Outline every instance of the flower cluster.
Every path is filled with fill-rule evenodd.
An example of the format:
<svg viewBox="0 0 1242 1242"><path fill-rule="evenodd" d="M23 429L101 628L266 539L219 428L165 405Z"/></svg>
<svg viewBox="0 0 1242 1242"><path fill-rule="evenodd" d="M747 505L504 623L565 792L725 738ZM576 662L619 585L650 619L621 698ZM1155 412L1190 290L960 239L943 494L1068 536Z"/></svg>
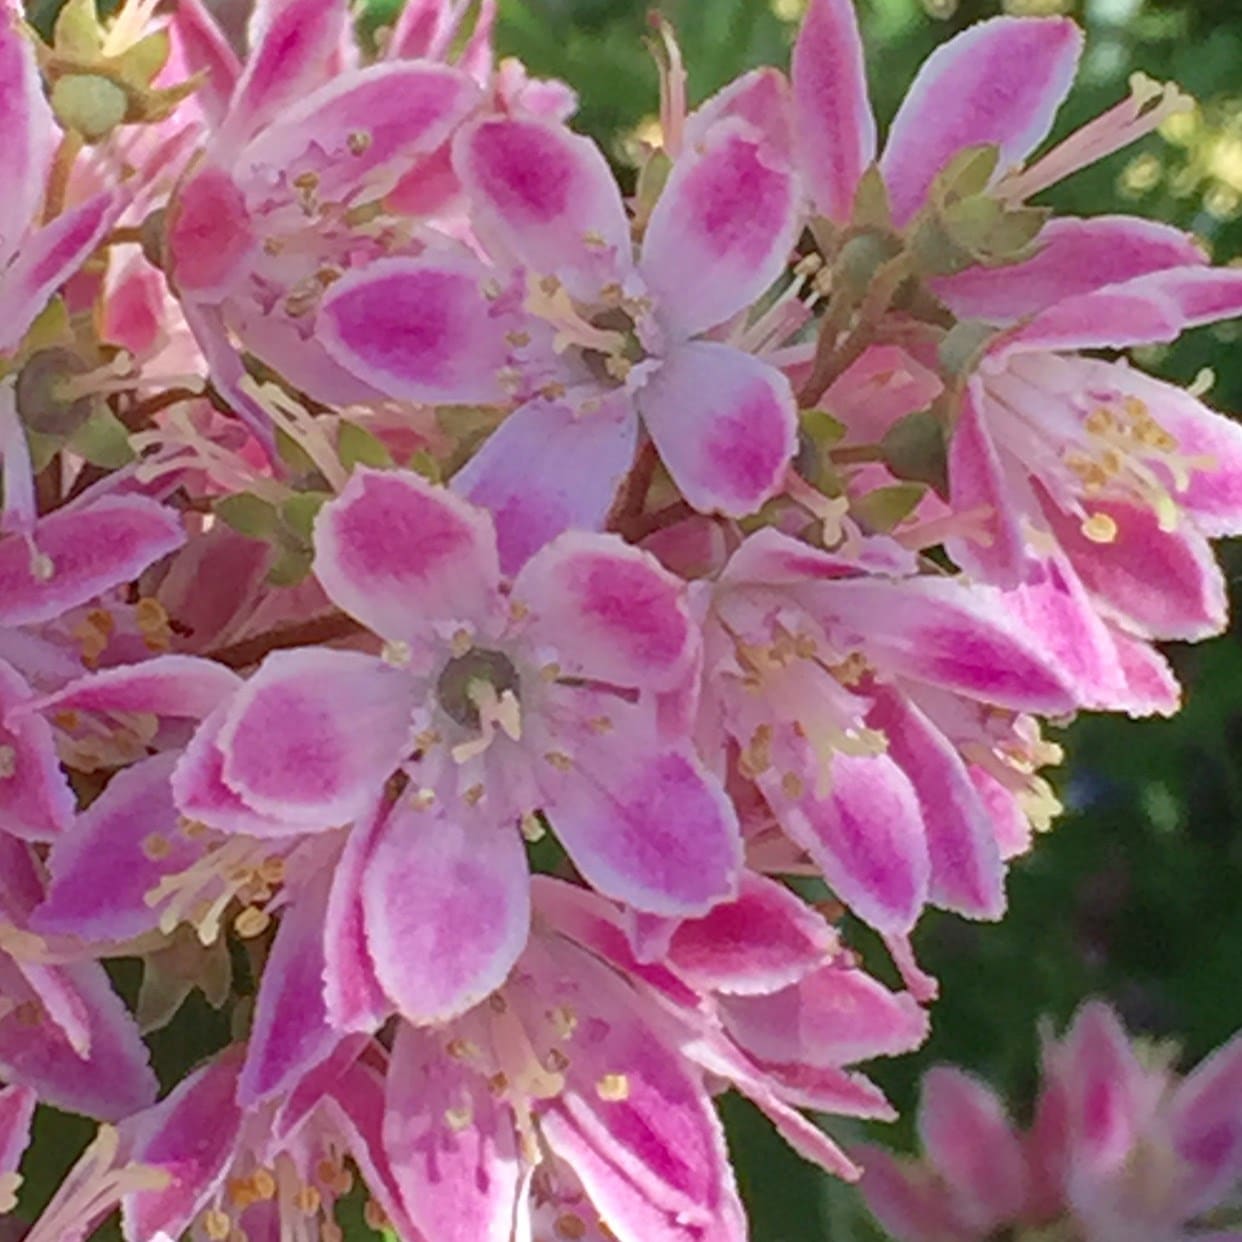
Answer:
<svg viewBox="0 0 1242 1242"><path fill-rule="evenodd" d="M928 904L989 921L1003 916L1005 868L1059 810L1042 768L1060 757L1040 728L1084 710L1173 713L1180 691L1155 641L1204 638L1225 626L1224 588L1208 539L1242 531L1242 430L1190 393L1142 374L1116 352L1242 312L1242 270L1214 268L1188 236L1128 217L1050 220L1031 196L1185 106L1177 90L1137 79L1132 97L1034 160L1076 72L1081 34L1068 19L1000 18L973 26L926 61L879 153L851 0L811 0L789 73L749 72L692 112L673 32L657 24L662 124L627 196L599 147L570 128L574 94L492 54L492 2L409 0L392 28L359 43L344 0L256 0L242 57L198 0L128 0L110 21L72 0L42 40L5 0L0 33L0 446L0 1207L8 1207L35 1100L107 1122L27 1240L80 1239L119 1204L126 1239L341 1238L335 1205L362 1194L368 1222L411 1242L730 1242L747 1229L711 1096L729 1086L755 1101L795 1150L846 1179L860 1168L803 1110L881 1120L893 1112L857 1064L919 1046L938 984L919 967L909 936ZM159 1096L143 1036L171 1022L194 989L230 1018L232 1041ZM846 911L880 933L902 989L883 984L847 942ZM143 964L137 1001L121 1003L102 962L126 956Z"/></svg>
<svg viewBox="0 0 1242 1242"><path fill-rule="evenodd" d="M985 1083L950 1066L934 1067L924 1078L918 1120L926 1160L905 1163L878 1149L865 1152L867 1169L860 1186L873 1212L894 1237L909 1242L979 1242L998 1235L1018 1239L1086 1239L1090 1242L1165 1242L1237 1238L1237 1232L1211 1232L1211 1215L1234 1193L1242 1163L1242 1038L1234 1037L1181 1081L1171 1069L1174 1048L1131 1045L1116 1013L1101 1001L1085 1004L1060 1042L1043 1032L1043 1078L1031 1127L1022 1134L1012 1126L1002 1103Z"/></svg>

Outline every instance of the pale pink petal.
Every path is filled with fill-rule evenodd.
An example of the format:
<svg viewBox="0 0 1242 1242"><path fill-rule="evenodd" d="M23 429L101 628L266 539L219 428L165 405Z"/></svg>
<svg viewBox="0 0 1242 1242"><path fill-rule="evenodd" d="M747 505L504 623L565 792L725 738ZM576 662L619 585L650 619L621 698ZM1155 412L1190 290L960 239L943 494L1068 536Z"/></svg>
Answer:
<svg viewBox="0 0 1242 1242"><path fill-rule="evenodd" d="M459 256L438 255L425 258L393 258L358 267L334 283L322 301L317 321L317 339L340 366L388 395L408 400L435 403L496 403L504 399L498 376L507 359L502 322L493 318L482 288L484 271L471 260Z"/></svg>
<svg viewBox="0 0 1242 1242"><path fill-rule="evenodd" d="M199 300L216 301L228 294L248 270L260 243L242 192L228 171L209 163L191 176L172 198L169 209L166 239L170 261L170 277L176 290Z"/></svg>
<svg viewBox="0 0 1242 1242"><path fill-rule="evenodd" d="M452 23L454 8L447 0L410 0L403 7L387 39L384 51L386 58L415 59L437 59L436 53Z"/></svg>
<svg viewBox="0 0 1242 1242"><path fill-rule="evenodd" d="M984 1083L952 1067L935 1066L923 1076L918 1117L919 1134L925 1153L952 1190L959 1209L971 1225L984 1229L994 1228L1014 1220L1023 1209L1026 1192L1026 1172L1023 1148L1000 1100Z"/></svg>
<svg viewBox="0 0 1242 1242"><path fill-rule="evenodd" d="M876 154L876 124L868 99L862 43L852 0L812 0L794 48L791 73L793 83L795 127L803 175L817 211L840 224L849 219L859 179Z"/></svg>
<svg viewBox="0 0 1242 1242"><path fill-rule="evenodd" d="M1073 80L1082 45L1082 33L1074 22L1062 18L1030 19L1001 17L976 23L936 50L923 64L892 124L880 164L890 191L895 222L903 227L919 209L936 174L959 152L979 144L998 146L1002 171L1021 162L1049 132L1053 119Z"/></svg>
<svg viewBox="0 0 1242 1242"><path fill-rule="evenodd" d="M1189 1168L1188 1185L1182 1188L1187 1216L1212 1208L1224 1199L1242 1176L1242 1036L1236 1036L1205 1059L1179 1086L1171 1102L1170 1130L1175 1150Z"/></svg>
<svg viewBox="0 0 1242 1242"><path fill-rule="evenodd" d="M963 394L959 415L949 443L948 473L951 505L958 515L983 508L989 511L986 528L990 542L967 538L949 540L949 552L963 569L996 586L1011 586L1022 580L1026 556L1025 544L1012 489L1008 486L994 441L988 430L984 413L985 398L980 385L972 380Z"/></svg>
<svg viewBox="0 0 1242 1242"><path fill-rule="evenodd" d="M70 999L78 1011L90 1048L74 1048L61 1030L44 1016L35 1027L23 1013L10 1009L0 1020L0 1073L6 1081L19 1082L34 1088L44 1103L63 1110L114 1121L148 1105L155 1097L158 1085L149 1065L149 1055L128 1009L113 990L101 965L93 960L42 969L48 983ZM26 996L10 990L11 999L41 1009L42 988ZM6 979L6 992L14 986Z"/></svg>
<svg viewBox="0 0 1242 1242"><path fill-rule="evenodd" d="M783 774L772 770L759 778L759 785L785 831L808 852L835 894L861 918L879 930L897 932L911 928L927 898L930 869L925 828L915 789L900 768L886 755L857 756L834 753L826 791L820 793L798 772L798 788L783 780ZM811 756L808 769L813 779L819 763Z"/></svg>
<svg viewBox="0 0 1242 1242"><path fill-rule="evenodd" d="M860 1145L852 1150L863 1166L860 1189L867 1206L889 1235L898 1242L979 1242L988 1235L986 1230L971 1229L960 1219L952 1196L930 1169L914 1161L897 1159L888 1150L870 1145Z"/></svg>
<svg viewBox="0 0 1242 1242"><path fill-rule="evenodd" d="M291 179L301 171L313 172L318 179L317 192L326 201L344 197L364 186L371 196L381 190L380 171L393 183L411 160L438 150L476 105L481 92L466 75L442 65L391 62L372 66L338 77L285 112L248 144L238 159L241 166L257 170L282 169Z"/></svg>
<svg viewBox="0 0 1242 1242"><path fill-rule="evenodd" d="M318 828L341 824L363 814L412 745L410 720L414 702L414 684L404 671L362 653L309 648L275 652L269 655L232 702L218 738L225 783L258 813Z"/></svg>
<svg viewBox="0 0 1242 1242"><path fill-rule="evenodd" d="M32 693L26 681L8 664L0 659L0 752L4 758L4 776L0 781L0 830L30 840L44 841L56 837L70 825L76 805L75 796L61 768L51 728L41 716L21 711L31 701Z"/></svg>
<svg viewBox="0 0 1242 1242"><path fill-rule="evenodd" d="M571 532L559 537L529 561L514 583L513 595L533 613L532 639L553 649L564 674L653 691L671 690L687 675L697 647L698 631L692 624L683 583L665 570L650 554L629 546L615 536Z"/></svg>
<svg viewBox="0 0 1242 1242"><path fill-rule="evenodd" d="M251 21L251 50L233 97L226 125L219 138L219 142L243 142L326 79L338 51L348 14L338 0L269 0L257 7Z"/></svg>
<svg viewBox="0 0 1242 1242"><path fill-rule="evenodd" d="M741 859L741 837L730 800L688 749L637 730L603 739L584 730L569 771L562 772L547 762L538 771L547 813L560 840L587 881L602 892L639 909L656 914L681 915L700 914L735 891Z"/></svg>
<svg viewBox="0 0 1242 1242"><path fill-rule="evenodd" d="M727 320L761 296L783 271L800 226L798 188L794 173L743 124L721 124L706 136L704 148L682 152L652 213L643 241L640 266L645 284L657 301L657 315L671 332L686 338Z"/></svg>
<svg viewBox="0 0 1242 1242"><path fill-rule="evenodd" d="M1157 287L1146 287L1140 282L1130 282L1119 286L1107 287L1059 301L1009 331L991 346L985 367L993 366L1012 354L1045 351L1064 352L1091 349L1117 349L1172 341L1183 331L1184 316L1174 300Z"/></svg>
<svg viewBox="0 0 1242 1242"><path fill-rule="evenodd" d="M430 622L478 621L487 616L497 601L500 575L494 527L489 514L414 474L359 468L339 496L322 508L315 525L315 574L333 602L387 639L410 639Z"/></svg>
<svg viewBox="0 0 1242 1242"><path fill-rule="evenodd" d="M907 993L893 993L861 970L829 965L778 993L764 996L723 996L718 1004L727 1029L742 1047L763 1062L782 1064L802 1063L814 1067L838 1067L880 1056L900 1055L921 1045L930 1029L927 1015Z"/></svg>
<svg viewBox="0 0 1242 1242"><path fill-rule="evenodd" d="M0 202L0 269L17 252L24 236L34 223L43 198L47 175L57 140L56 125L42 89L34 43L7 10L0 15L0 113L5 119L0 135L0 166L5 169L7 189Z"/></svg>
<svg viewBox="0 0 1242 1242"><path fill-rule="evenodd" d="M723 344L691 341L672 350L638 397L639 407L664 462L687 501L698 510L741 517L754 511L779 490L797 444L796 404L787 380L778 371L752 356Z"/></svg>
<svg viewBox="0 0 1242 1242"><path fill-rule="evenodd" d="M30 548L23 539L11 538L0 541L0 625L20 625L52 620L68 609L87 602L105 590L129 581L157 560L180 547L186 537L180 520L173 511L140 496L101 498L82 508L54 513L38 522L34 538L41 557L39 573L34 572Z"/></svg>
<svg viewBox="0 0 1242 1242"><path fill-rule="evenodd" d="M126 1242L147 1242L163 1233L179 1237L206 1201L232 1161L244 1116L236 1102L236 1088L242 1049L236 1045L184 1079L161 1103L133 1120L129 1127L134 1136L132 1158L165 1171L170 1180L164 1187L131 1194L122 1202L122 1218Z"/></svg>
<svg viewBox="0 0 1242 1242"><path fill-rule="evenodd" d="M305 826L282 817L264 815L251 808L224 781L224 756L218 745L219 736L228 714L229 704L224 704L205 719L178 758L171 777L170 785L178 811L192 821L229 833L243 833L260 837L285 837L298 835L305 831Z"/></svg>
<svg viewBox="0 0 1242 1242"><path fill-rule="evenodd" d="M579 417L567 406L536 400L515 409L452 480L452 490L492 513L495 520L502 570L513 576L538 549L566 530L602 530L621 483L632 466L639 425L627 395L586 417Z"/></svg>
<svg viewBox="0 0 1242 1242"><path fill-rule="evenodd" d="M762 67L741 75L708 99L687 118L683 136L685 145L698 146L704 143L711 128L724 121L739 120L769 149L787 161L791 159L793 139L791 103L788 81L778 69Z"/></svg>
<svg viewBox="0 0 1242 1242"><path fill-rule="evenodd" d="M1150 291L1173 302L1181 312L1183 329L1238 318L1242 313L1242 271L1235 267L1213 268L1199 261L1193 265L1162 270L1131 280L1124 288L1130 291Z"/></svg>
<svg viewBox="0 0 1242 1242"><path fill-rule="evenodd" d="M311 1070L328 1059L343 1037L330 1023L324 1000L325 948L325 911L332 876L323 870L297 891L284 909L274 940L270 946L255 1001L245 1063L238 1081L238 1102L244 1109L290 1089Z"/></svg>
<svg viewBox="0 0 1242 1242"><path fill-rule="evenodd" d="M2 494L0 513L0 534L29 535L36 523L38 515L34 473L26 429L17 407L16 385L14 381L5 383L0 390L0 487Z"/></svg>
<svg viewBox="0 0 1242 1242"><path fill-rule="evenodd" d="M203 0L178 0L172 11L169 29L187 67L191 72L204 74L204 78L195 95L195 99L212 125L220 125L242 70L238 57Z"/></svg>
<svg viewBox="0 0 1242 1242"><path fill-rule="evenodd" d="M103 191L77 206L69 208L46 225L27 236L8 267L0 271L0 293L5 309L4 321L0 328L0 352L7 352L17 345L51 296L74 275L102 239L120 210L120 201L111 191Z"/></svg>
<svg viewBox="0 0 1242 1242"><path fill-rule="evenodd" d="M1114 501L1090 501L1090 512L1104 515L1115 523L1116 535L1109 543L1095 543L1082 533L1081 520L1062 511L1050 500L1044 501L1044 513L1054 534L1087 589L1117 614L1129 628L1143 637L1194 641L1217 634L1226 626L1227 610L1224 579L1206 538L1184 523L1175 531L1162 531L1151 509Z"/></svg>
<svg viewBox="0 0 1242 1242"><path fill-rule="evenodd" d="M764 1071L771 1081L778 1084L782 1097L801 1108L862 1118L885 1121L895 1121L898 1115L879 1087L861 1073L830 1066L809 1066L803 1063L788 1065L765 1062Z"/></svg>
<svg viewBox="0 0 1242 1242"><path fill-rule="evenodd" d="M405 1019L417 1023L444 1021L473 1007L503 983L530 934L529 882L521 835L511 823L456 819L398 804L377 834L361 878L366 936L377 979Z"/></svg>
<svg viewBox="0 0 1242 1242"><path fill-rule="evenodd" d="M888 577L909 576L917 570L917 558L894 541L878 537L861 540L858 547L847 554L825 552L771 527L765 527L746 538L731 558L721 579L726 584L754 583L759 585L795 587L817 582L829 582L872 574Z"/></svg>
<svg viewBox="0 0 1242 1242"><path fill-rule="evenodd" d="M504 1103L493 1096L477 1073L446 1055L440 1035L402 1023L398 1026L388 1078L382 1143L408 1213L425 1236L440 1242L510 1242L519 1180L519 1167L513 1117ZM469 1117L465 1125L454 1126L449 1117Z"/></svg>
<svg viewBox="0 0 1242 1242"><path fill-rule="evenodd" d="M921 805L930 862L929 901L975 918L996 919L1004 912L1003 869L988 808L980 797L958 752L921 712L896 692L879 694L867 724L882 731L888 741L888 752L911 780Z"/></svg>
<svg viewBox="0 0 1242 1242"><path fill-rule="evenodd" d="M1026 632L1006 607L1003 594L987 587L955 580L926 578L892 584L873 579L842 582L819 590L825 607L832 606L860 637L859 645L885 670L1014 709L1050 714L1072 711L1078 703L1060 670L1037 646L1035 636ZM883 626L875 626L875 617L884 617Z"/></svg>
<svg viewBox="0 0 1242 1242"><path fill-rule="evenodd" d="M353 827L335 867L324 918L325 965L324 970L324 999L329 1019L339 1030L369 1033L377 1029L390 1014L393 1006L376 977L374 964L366 938L362 878L368 865L372 847L389 809L379 802L373 812Z"/></svg>
<svg viewBox="0 0 1242 1242"><path fill-rule="evenodd" d="M602 285L630 269L630 233L619 190L604 155L592 141L554 123L528 117L485 119L464 130L455 141L454 164L474 208L473 218L481 236L514 261L541 275L557 275L573 293L595 296Z"/></svg>
<svg viewBox="0 0 1242 1242"><path fill-rule="evenodd" d="M1126 685L1128 701L1127 709L1132 715L1141 716L1156 714L1167 717L1175 715L1182 706L1181 688L1168 661L1149 643L1132 637L1115 627L1110 627L1110 632Z"/></svg>
<svg viewBox="0 0 1242 1242"><path fill-rule="evenodd" d="M201 848L178 830L179 815L168 783L177 755L165 754L145 759L116 774L102 793L55 844L47 859L50 880L46 899L31 917L30 926L35 932L77 936L83 940L123 941L155 927L162 907L146 899L164 877L184 870L200 857Z"/></svg>
<svg viewBox="0 0 1242 1242"><path fill-rule="evenodd" d="M1043 310L1057 302L1158 270L1205 262L1203 252L1193 236L1168 225L1131 216L1103 216L1085 219L1059 218L1049 221L1039 234L1039 252L1022 263L993 267L974 266L956 275L933 281L934 290L959 318L981 319L994 324L1006 324Z"/></svg>
<svg viewBox="0 0 1242 1242"><path fill-rule="evenodd" d="M11 1085L0 1089L0 1178L18 1169L22 1155L30 1140L30 1126L37 1101L36 1093L28 1087Z"/></svg>
<svg viewBox="0 0 1242 1242"><path fill-rule="evenodd" d="M356 1033L342 1037L328 1056L298 1078L288 1091L273 1102L272 1138L282 1140L294 1133L321 1104L339 1094L344 1080L356 1081L350 1072L365 1054L369 1061L379 1061L377 1046L370 1036ZM374 1067L368 1077L377 1076L378 1068Z"/></svg>
<svg viewBox="0 0 1242 1242"><path fill-rule="evenodd" d="M779 882L746 871L735 899L720 903L702 917L681 922L673 934L666 955L667 963L699 990L741 994L767 993L779 990L826 963L837 949L837 936L823 918Z"/></svg>

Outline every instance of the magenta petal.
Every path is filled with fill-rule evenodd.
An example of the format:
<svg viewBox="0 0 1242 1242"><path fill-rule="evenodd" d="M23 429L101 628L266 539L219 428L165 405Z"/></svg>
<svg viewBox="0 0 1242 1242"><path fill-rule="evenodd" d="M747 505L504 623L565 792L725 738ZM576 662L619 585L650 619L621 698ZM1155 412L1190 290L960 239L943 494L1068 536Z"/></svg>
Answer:
<svg viewBox="0 0 1242 1242"><path fill-rule="evenodd" d="M55 121L42 89L34 43L6 10L0 29L0 97L3 101L4 126L0 134L0 166L6 170L7 189L0 204L0 270L13 257L40 208L57 139Z"/></svg>
<svg viewBox="0 0 1242 1242"><path fill-rule="evenodd" d="M78 269L99 243L119 212L121 203L111 191L103 191L77 206L70 208L26 237L7 268L0 269L0 293L5 309L4 321L0 328L0 352L8 352L19 342L49 299Z"/></svg>
<svg viewBox="0 0 1242 1242"><path fill-rule="evenodd" d="M24 540L11 538L0 541L0 625L20 625L52 620L70 608L88 602L103 591L129 581L154 562L182 545L185 535L177 514L144 497L106 497L80 508L62 510L40 520L34 535L37 550L51 567L50 575L33 572L30 549Z"/></svg>
<svg viewBox="0 0 1242 1242"><path fill-rule="evenodd" d="M336 0L268 0L255 8L250 25L251 50L232 101L226 126L218 141L244 141L321 83L328 75L330 63L338 52L348 13Z"/></svg>
<svg viewBox="0 0 1242 1242"><path fill-rule="evenodd" d="M781 373L752 356L722 344L697 340L674 348L639 396L639 407L664 462L687 501L698 510L742 517L756 510L780 488L797 443L796 403L788 382Z"/></svg>
<svg viewBox="0 0 1242 1242"><path fill-rule="evenodd" d="M30 1127L37 1101L37 1094L29 1088L17 1085L0 1088L0 1178L18 1169L22 1155L30 1140Z"/></svg>
<svg viewBox="0 0 1242 1242"><path fill-rule="evenodd" d="M1039 234L1039 252L1024 262L997 267L974 266L959 274L934 281L935 292L959 318L982 319L999 326L1043 310L1057 302L1155 271L1205 262L1203 253L1191 235L1167 225L1130 216L1103 216L1086 219L1060 218L1049 221Z"/></svg>
<svg viewBox="0 0 1242 1242"><path fill-rule="evenodd" d="M1183 331L1184 317L1176 302L1158 287L1136 281L1063 299L1012 329L993 346L985 367L1013 353L1044 351L1064 352L1102 348L1115 349L1172 341Z"/></svg>
<svg viewBox="0 0 1242 1242"><path fill-rule="evenodd" d="M898 1055L921 1046L929 1030L928 1016L907 993L894 993L859 969L827 966L776 994L750 997L738 996L721 997L719 1005L727 1029L742 1047L762 1061L784 1064L802 1063L814 1067L840 1067L876 1057Z"/></svg>
<svg viewBox="0 0 1242 1242"><path fill-rule="evenodd" d="M768 772L758 783L786 833L809 852L833 891L861 918L882 932L901 932L912 927L927 897L929 866L925 827L915 791L905 773L886 755L855 756L837 753L832 758L828 790L821 795L806 788L799 797L790 797L779 774Z"/></svg>
<svg viewBox="0 0 1242 1242"><path fill-rule="evenodd" d="M146 1242L163 1232L177 1237L187 1228L231 1163L244 1117L236 1102L236 1088L242 1049L234 1046L182 1081L167 1098L131 1122L133 1137L132 1159L161 1169L170 1177L166 1187L130 1194L122 1203L124 1231L128 1242Z"/></svg>
<svg viewBox="0 0 1242 1242"><path fill-rule="evenodd" d="M622 482L633 463L639 425L627 395L582 418L567 407L538 399L515 409L452 480L453 491L490 512L494 516L502 570L513 576L540 548L567 529L602 530Z"/></svg>
<svg viewBox="0 0 1242 1242"><path fill-rule="evenodd" d="M530 609L535 619L532 638L549 644L565 674L654 691L673 689L687 674L697 647L697 631L692 625L683 583L664 569L654 557L612 536L573 533L563 535L529 561L513 585L514 596Z"/></svg>
<svg viewBox="0 0 1242 1242"><path fill-rule="evenodd" d="M975 918L998 919L1004 911L1003 869L991 817L957 751L921 712L896 692L879 694L867 724L882 731L888 741L888 752L912 781L922 809L931 869L928 897L933 903Z"/></svg>
<svg viewBox="0 0 1242 1242"><path fill-rule="evenodd" d="M160 908L149 903L146 898L163 877L184 870L200 856L200 848L178 830L179 817L168 783L177 755L167 753L146 759L115 775L102 793L55 844L47 860L50 880L46 899L31 917L31 928L39 933L70 934L88 941L123 941L151 929L159 920Z"/></svg>
<svg viewBox="0 0 1242 1242"><path fill-rule="evenodd" d="M296 894L285 908L266 962L255 1003L246 1059L238 1082L237 1101L244 1109L291 1089L305 1075L332 1055L343 1035L330 1024L324 1000L325 946L325 910L332 874L322 872Z"/></svg>
<svg viewBox="0 0 1242 1242"><path fill-rule="evenodd" d="M378 980L405 1019L416 1023L442 1021L466 1011L501 985L526 942L530 924L529 881L521 835L511 823L462 822L398 805L379 830L361 880L367 942Z"/></svg>
<svg viewBox="0 0 1242 1242"><path fill-rule="evenodd" d="M686 338L725 321L760 297L784 269L800 223L797 183L791 169L777 162L748 127L729 123L708 133L703 149L686 150L679 157L653 211L643 241L640 264L644 282L657 301L657 313L670 331Z"/></svg>
<svg viewBox="0 0 1242 1242"><path fill-rule="evenodd" d="M195 100L213 126L218 126L224 117L231 96L242 71L238 57L203 0L179 0L172 12L169 29L187 67L191 72L204 74L204 78L195 95Z"/></svg>
<svg viewBox="0 0 1242 1242"><path fill-rule="evenodd" d="M570 771L562 773L546 764L540 774L548 814L558 835L586 880L604 893L635 908L656 914L687 915L702 913L735 891L741 856L741 840L735 813L727 796L687 749L637 732L605 741L587 734L581 740Z"/></svg>
<svg viewBox="0 0 1242 1242"><path fill-rule="evenodd" d="M445 1053L440 1035L402 1023L398 1028L389 1071L383 1133L384 1150L398 1182L406 1210L426 1237L442 1242L510 1242L520 1177L513 1119L506 1105L495 1099L472 1068L462 1066ZM459 1127L450 1124L449 1114L469 1115L469 1123Z"/></svg>
<svg viewBox="0 0 1242 1242"><path fill-rule="evenodd" d="M928 1158L951 1188L960 1210L972 1225L985 1229L998 1227L1019 1217L1026 1197L1026 1167L1021 1143L997 1096L982 1082L949 1066L935 1066L923 1078L918 1119L921 1142Z"/></svg>
<svg viewBox="0 0 1242 1242"><path fill-rule="evenodd" d="M1189 1215L1211 1208L1227 1196L1242 1175L1242 1036L1236 1036L1204 1061L1179 1085L1171 1103L1170 1127L1174 1148L1190 1170L1189 1183L1183 1190Z"/></svg>
<svg viewBox="0 0 1242 1242"><path fill-rule="evenodd" d="M862 43L852 0L812 0L794 49L791 70L794 96L795 124L802 173L816 208L834 222L844 223L851 214L857 186L864 170L876 157L876 124L868 99Z"/></svg>
<svg viewBox="0 0 1242 1242"><path fill-rule="evenodd" d="M984 1230L970 1230L959 1217L953 1195L928 1167L909 1160L899 1160L884 1148L861 1144L852 1153L862 1162L864 1171L859 1187L868 1208L892 1238L907 1242L980 1242L987 1236Z"/></svg>
<svg viewBox="0 0 1242 1242"><path fill-rule="evenodd" d="M387 813L387 808L381 803L351 830L336 865L324 915L324 998L329 1020L338 1030L369 1033L377 1029L390 1014L393 1006L375 975L375 968L366 939L362 881L376 835Z"/></svg>
<svg viewBox="0 0 1242 1242"><path fill-rule="evenodd" d="M698 990L742 994L766 993L779 990L826 963L837 947L836 935L823 918L777 881L744 872L737 898L720 903L702 917L681 922L673 933L666 956L668 964Z"/></svg>
<svg viewBox="0 0 1242 1242"><path fill-rule="evenodd" d="M484 271L472 260L450 254L421 258L390 258L356 268L335 283L321 302L316 337L334 361L360 379L393 397L427 403L495 403L504 399L498 376L507 358L501 322L493 318L482 288Z"/></svg>
<svg viewBox="0 0 1242 1242"><path fill-rule="evenodd" d="M219 735L224 782L258 813L318 828L344 823L365 812L413 743L409 731L416 687L406 673L374 657L354 652L307 648L270 654L234 699Z"/></svg>
<svg viewBox="0 0 1242 1242"><path fill-rule="evenodd" d="M43 718L23 710L31 700L31 691L25 680L9 665L0 659L0 751L5 757L5 777L0 780L0 830L29 840L47 840L60 834L71 822L77 801L60 765L51 728Z"/></svg>
<svg viewBox="0 0 1242 1242"><path fill-rule="evenodd" d="M379 634L390 639L412 639L429 623L476 621L488 615L498 599L500 573L493 522L485 512L412 473L379 471L364 468L356 470L341 494L322 508L315 526L315 572L332 601Z"/></svg>
<svg viewBox="0 0 1242 1242"><path fill-rule="evenodd" d="M1020 163L1048 133L1057 110L1071 87L1082 45L1082 34L1076 24L1064 18L1030 19L1001 17L977 23L939 48L925 61L893 121L881 163L898 227L906 225L920 207L934 178L956 154L970 147L986 144L999 146L1002 170Z"/></svg>
<svg viewBox="0 0 1242 1242"><path fill-rule="evenodd" d="M705 143L709 130L724 121L739 119L764 146L787 161L792 157L792 120L788 82L780 71L771 67L760 67L739 76L698 107L687 119L683 137L684 143L696 147Z"/></svg>
<svg viewBox="0 0 1242 1242"><path fill-rule="evenodd" d="M245 273L258 245L258 239L242 192L228 172L208 164L193 174L178 190L170 204L167 237L172 281L179 291L197 299L216 300L224 296Z"/></svg>
<svg viewBox="0 0 1242 1242"><path fill-rule="evenodd" d="M596 295L601 286L629 269L630 233L619 190L602 152L593 142L549 121L525 118L488 118L464 130L454 142L454 165L472 203L479 235L494 243L514 261L538 274L559 276L575 294Z"/></svg>

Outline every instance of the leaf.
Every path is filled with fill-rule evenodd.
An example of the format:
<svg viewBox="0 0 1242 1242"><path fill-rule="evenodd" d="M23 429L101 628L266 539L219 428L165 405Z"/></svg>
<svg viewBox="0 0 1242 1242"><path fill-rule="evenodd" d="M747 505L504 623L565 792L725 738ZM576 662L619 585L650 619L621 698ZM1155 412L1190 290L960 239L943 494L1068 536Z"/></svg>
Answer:
<svg viewBox="0 0 1242 1242"><path fill-rule="evenodd" d="M927 488L923 483L907 482L877 488L851 501L850 512L862 525L872 532L886 534L890 532L911 514L926 494Z"/></svg>
<svg viewBox="0 0 1242 1242"><path fill-rule="evenodd" d="M94 412L69 440L69 447L92 464L107 469L117 469L135 459L135 454L130 444L128 430L108 408L102 407Z"/></svg>
<svg viewBox="0 0 1242 1242"><path fill-rule="evenodd" d="M277 532L280 524L280 516L275 506L250 493L240 493L217 500L214 506L214 511L220 519L240 534L253 538L268 538Z"/></svg>
<svg viewBox="0 0 1242 1242"><path fill-rule="evenodd" d="M337 452L343 466L349 471L359 464L380 468L391 468L394 464L391 453L385 444L371 432L356 423L343 420L338 427Z"/></svg>

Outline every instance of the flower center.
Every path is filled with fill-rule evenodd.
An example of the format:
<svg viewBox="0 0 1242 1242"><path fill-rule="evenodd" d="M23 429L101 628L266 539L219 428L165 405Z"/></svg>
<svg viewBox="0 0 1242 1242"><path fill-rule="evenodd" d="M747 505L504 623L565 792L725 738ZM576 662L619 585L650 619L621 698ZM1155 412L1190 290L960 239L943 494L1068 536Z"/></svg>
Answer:
<svg viewBox="0 0 1242 1242"><path fill-rule="evenodd" d="M476 731L482 727L481 702L498 702L508 694L516 699L521 679L512 661L502 652L474 647L464 654L449 660L441 671L436 687L437 696L442 708L451 719L469 730Z"/></svg>

